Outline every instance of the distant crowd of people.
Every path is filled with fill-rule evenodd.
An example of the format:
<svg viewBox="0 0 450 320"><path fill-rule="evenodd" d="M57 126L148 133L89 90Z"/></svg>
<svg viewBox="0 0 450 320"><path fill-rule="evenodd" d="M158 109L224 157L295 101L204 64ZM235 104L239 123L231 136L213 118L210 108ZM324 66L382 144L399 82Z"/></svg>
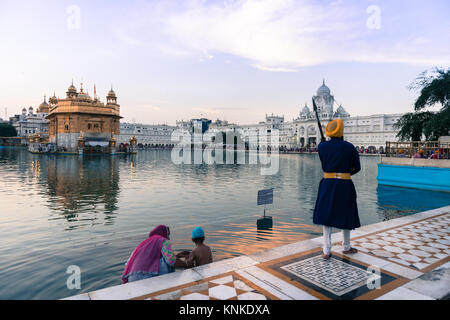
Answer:
<svg viewBox="0 0 450 320"><path fill-rule="evenodd" d="M315 146L307 146L299 148L288 148L285 146L281 146L279 150L281 152L295 152L306 153L317 152L317 147Z"/></svg>
<svg viewBox="0 0 450 320"><path fill-rule="evenodd" d="M441 148L437 149L430 149L425 151L421 149L409 151L401 148L396 150L389 152L389 156L406 158L410 158L439 159L449 159L450 157L449 150ZM279 146L279 152L284 153L317 153L318 151L317 145L313 144L309 145L308 144L303 147L295 147ZM367 148L364 148L356 148L359 154L386 154L383 148L376 149L371 147ZM174 145L170 145L144 144L146 145L139 144L137 147L140 149L172 149ZM258 146L255 151L272 151L271 145L266 147L264 146ZM126 143L123 148L125 149L129 146ZM246 144L245 149L249 151L249 147Z"/></svg>
<svg viewBox="0 0 450 320"><path fill-rule="evenodd" d="M424 151L423 149L419 149L416 151L408 152L402 149L398 149L397 151L392 154L392 156L404 158L413 158L434 159L449 159L449 154L447 149L439 148L441 149L435 149Z"/></svg>
<svg viewBox="0 0 450 320"><path fill-rule="evenodd" d="M293 148L288 148L284 146L281 146L279 150L281 152L289 153L289 152L310 153L314 152L318 152L318 149L316 145L306 145L305 147ZM385 152L380 152L380 150L376 149L366 149L360 148L356 150L361 154L382 154Z"/></svg>
<svg viewBox="0 0 450 320"><path fill-rule="evenodd" d="M174 144L144 144L140 143L136 146L140 149L172 149L174 146Z"/></svg>

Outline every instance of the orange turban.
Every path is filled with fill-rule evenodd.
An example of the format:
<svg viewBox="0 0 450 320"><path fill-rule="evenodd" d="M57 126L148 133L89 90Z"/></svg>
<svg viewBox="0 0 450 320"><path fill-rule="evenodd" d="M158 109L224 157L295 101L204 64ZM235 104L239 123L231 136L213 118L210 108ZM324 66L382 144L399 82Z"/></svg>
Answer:
<svg viewBox="0 0 450 320"><path fill-rule="evenodd" d="M344 130L343 120L338 118L328 123L325 129L325 132L327 136L331 137L335 137L339 138L343 136Z"/></svg>

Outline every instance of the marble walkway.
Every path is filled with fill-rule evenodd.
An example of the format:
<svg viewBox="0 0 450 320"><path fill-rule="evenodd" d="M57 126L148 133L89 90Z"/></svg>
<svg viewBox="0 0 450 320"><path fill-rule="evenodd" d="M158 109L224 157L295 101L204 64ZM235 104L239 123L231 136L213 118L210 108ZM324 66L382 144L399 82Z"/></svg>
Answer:
<svg viewBox="0 0 450 320"><path fill-rule="evenodd" d="M95 291L67 298L71 300L112 300L123 299L156 300L160 299L203 300L278 300L306 300L329 299L341 300L364 299L387 299L392 300L411 299L426 300L447 298L450 293L450 206L361 227L352 233L352 246L358 248L359 252L351 255L342 254L341 233L337 232L332 235L333 246L331 259L324 261L321 256L322 237L307 240L249 255L220 261L207 265L157 277Z"/></svg>

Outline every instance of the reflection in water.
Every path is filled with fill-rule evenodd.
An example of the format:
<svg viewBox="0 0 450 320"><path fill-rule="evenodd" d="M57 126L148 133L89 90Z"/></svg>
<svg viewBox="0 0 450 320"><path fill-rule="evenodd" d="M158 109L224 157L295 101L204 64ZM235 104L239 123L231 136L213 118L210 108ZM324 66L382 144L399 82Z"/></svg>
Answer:
<svg viewBox="0 0 450 320"><path fill-rule="evenodd" d="M48 205L50 209L58 214L64 215L67 220L72 222L81 219L93 221L99 219L99 215L104 214L105 224L112 223L117 207L117 200L119 192L119 183L118 158L109 156L77 157L67 157L61 158L56 156L47 158L46 164L48 183L48 194L49 198ZM133 166L132 160L130 165Z"/></svg>
<svg viewBox="0 0 450 320"><path fill-rule="evenodd" d="M280 155L279 171L276 175L262 176L260 164L200 165L189 164L175 165L171 160L171 151L157 150L142 151L133 156L94 156L90 157L33 155L22 149L0 149L0 254L0 299L55 299L119 284L124 265L134 248L147 237L149 231L159 224L165 224L171 227L171 242L175 250L192 250L191 232L194 227L202 225L206 234L206 243L213 249L214 261L260 251L321 235L321 227L313 224L312 216L322 171L317 155ZM362 171L352 178L358 193L358 204L361 222L364 225L450 204L450 194L398 188L378 187L376 178L378 158L374 157L361 157ZM257 190L274 188L274 204L267 206L268 214L273 217L273 227L268 230L257 230L256 221L263 213L262 208L257 206ZM68 265L78 265L82 271L82 290L69 291L66 286Z"/></svg>
<svg viewBox="0 0 450 320"><path fill-rule="evenodd" d="M265 241L270 240L273 236L273 232L272 228L267 228L269 229L257 229L257 233L256 238L257 241Z"/></svg>
<svg viewBox="0 0 450 320"><path fill-rule="evenodd" d="M209 235L207 240L214 251L215 258L221 255L226 258L249 254L261 251L283 245L308 239L313 235L321 235L321 227L292 222L280 222L275 224L273 228L269 230L257 230L254 224L248 225L241 225L230 223L223 226L222 230L215 230ZM223 255L221 252L228 252L232 254ZM225 238L231 239L225 243L223 240Z"/></svg>
<svg viewBox="0 0 450 320"><path fill-rule="evenodd" d="M415 189L379 185L377 188L377 195L378 199L377 203L384 216L384 220L388 220L397 217L411 214L420 211L424 211L432 208L441 207L449 205L449 193Z"/></svg>

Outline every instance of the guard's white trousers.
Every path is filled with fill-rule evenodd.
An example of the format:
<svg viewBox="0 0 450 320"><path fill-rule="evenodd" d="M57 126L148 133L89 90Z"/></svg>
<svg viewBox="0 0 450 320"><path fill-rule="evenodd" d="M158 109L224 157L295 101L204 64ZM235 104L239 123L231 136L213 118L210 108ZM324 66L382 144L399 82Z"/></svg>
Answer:
<svg viewBox="0 0 450 320"><path fill-rule="evenodd" d="M327 255L330 254L332 245L331 242L332 227L327 226L323 226L323 236L324 240L323 253ZM349 250L351 249L350 240L350 230L346 230L344 229L342 230L343 240L343 246L345 251Z"/></svg>

